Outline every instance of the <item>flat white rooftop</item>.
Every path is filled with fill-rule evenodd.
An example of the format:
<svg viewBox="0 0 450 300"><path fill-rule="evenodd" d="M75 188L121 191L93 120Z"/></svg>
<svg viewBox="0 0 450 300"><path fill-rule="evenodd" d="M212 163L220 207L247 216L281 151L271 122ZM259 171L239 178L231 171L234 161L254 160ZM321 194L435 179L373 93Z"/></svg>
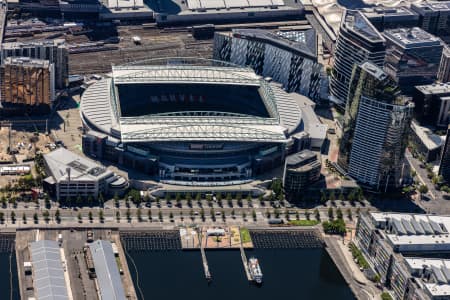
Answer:
<svg viewBox="0 0 450 300"><path fill-rule="evenodd" d="M411 273L421 272L425 267L430 270L435 278L436 282L425 282L421 277L422 284L427 292L434 297L441 297L450 296L450 260L446 259L432 258L405 258L406 265Z"/></svg>
<svg viewBox="0 0 450 300"><path fill-rule="evenodd" d="M387 240L400 251L414 251L416 252L435 251L439 252L444 251L450 251L450 238L449 234L450 224L450 216L442 216L418 214L384 213L370 213L372 219L379 225L383 224L387 225L384 234Z"/></svg>

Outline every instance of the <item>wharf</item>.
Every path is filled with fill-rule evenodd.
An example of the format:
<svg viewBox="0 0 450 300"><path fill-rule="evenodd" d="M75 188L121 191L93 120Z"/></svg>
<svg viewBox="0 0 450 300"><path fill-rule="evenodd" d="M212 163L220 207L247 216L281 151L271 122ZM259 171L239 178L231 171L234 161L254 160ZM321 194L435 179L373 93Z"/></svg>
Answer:
<svg viewBox="0 0 450 300"><path fill-rule="evenodd" d="M96 283L95 276L92 276L92 271L88 269L86 251L88 232L93 235L93 240L106 240L111 242L113 246L113 250L117 249L115 254L117 263L121 273L121 279L124 289L126 299L137 300L137 296L128 266L124 250L122 247L118 231L113 229L91 229L87 230L81 228L76 230L44 229L18 230L16 234L16 252L19 287L21 299L25 299L36 298L34 283L34 271L27 275L25 272L24 262L31 262L31 258L30 243L39 240L44 240L59 241L60 245L61 261L64 272L64 277L70 300L100 299L97 290L98 283Z"/></svg>
<svg viewBox="0 0 450 300"><path fill-rule="evenodd" d="M237 250L241 248L251 249L254 247L249 233L246 228L241 228L237 226L223 227L211 226L213 227L202 227L198 228L186 227L180 228L180 236L182 249L187 250L193 250L203 248L207 250L220 249L233 249Z"/></svg>

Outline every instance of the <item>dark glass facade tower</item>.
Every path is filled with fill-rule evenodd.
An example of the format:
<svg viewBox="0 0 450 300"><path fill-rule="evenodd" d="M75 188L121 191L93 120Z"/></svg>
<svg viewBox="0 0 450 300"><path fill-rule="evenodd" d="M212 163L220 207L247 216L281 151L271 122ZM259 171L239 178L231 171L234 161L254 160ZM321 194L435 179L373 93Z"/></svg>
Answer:
<svg viewBox="0 0 450 300"><path fill-rule="evenodd" d="M344 14L342 20L334 54L334 64L330 80L330 100L342 107L345 107L345 102L347 101L351 76L354 65L360 64L367 61L371 61L377 66L382 67L384 62L385 54L385 40L383 37L361 12L357 11L347 10Z"/></svg>
<svg viewBox="0 0 450 300"><path fill-rule="evenodd" d="M375 190L385 191L399 186L401 182L404 159L404 153L407 143L407 135L413 112L413 104L408 102L405 98L400 96L399 90L391 78L381 69L372 63L367 62L356 66L355 65L349 87L349 93L344 120L343 134L340 145L338 163L349 175L365 187Z"/></svg>

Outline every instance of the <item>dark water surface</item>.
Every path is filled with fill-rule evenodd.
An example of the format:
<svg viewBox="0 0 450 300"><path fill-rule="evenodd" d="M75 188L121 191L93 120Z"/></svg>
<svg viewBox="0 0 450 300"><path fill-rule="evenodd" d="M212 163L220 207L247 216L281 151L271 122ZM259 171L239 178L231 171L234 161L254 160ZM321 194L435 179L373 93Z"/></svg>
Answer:
<svg viewBox="0 0 450 300"><path fill-rule="evenodd" d="M15 253L0 253L0 271L2 275L0 277L0 299L5 300L19 300L20 298L19 288L17 274L17 267L16 262Z"/></svg>
<svg viewBox="0 0 450 300"><path fill-rule="evenodd" d="M204 276L200 251L171 251L133 252L129 253L136 266L138 273L139 285L145 299L164 299L168 300L183 299L208 300L227 300L256 299L260 300L287 299L295 300L302 299L326 300L331 299L355 299L352 293L326 251L320 249L261 249L246 251L247 257L256 256L259 260L264 276L264 284L260 287L250 284L247 280L239 251L206 251L213 282L208 285ZM138 295L141 299L136 283L136 274L132 261L128 259L129 267L133 277Z"/></svg>

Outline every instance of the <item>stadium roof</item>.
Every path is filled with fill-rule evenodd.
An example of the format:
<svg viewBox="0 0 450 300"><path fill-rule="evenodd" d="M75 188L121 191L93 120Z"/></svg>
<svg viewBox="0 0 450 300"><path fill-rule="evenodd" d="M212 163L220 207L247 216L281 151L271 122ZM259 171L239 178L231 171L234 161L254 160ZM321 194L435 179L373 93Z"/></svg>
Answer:
<svg viewBox="0 0 450 300"><path fill-rule="evenodd" d="M59 247L57 241L44 240L33 242L30 244L31 252L31 258L33 267L34 285L35 286L37 299L42 300L68 300L69 298L63 270Z"/></svg>
<svg viewBox="0 0 450 300"><path fill-rule="evenodd" d="M126 299L120 275L112 248L112 244L108 241L102 240L97 240L89 245L93 260L101 297L101 299L108 300L124 300Z"/></svg>
<svg viewBox="0 0 450 300"><path fill-rule="evenodd" d="M302 118L302 110L291 94L287 93L277 85L266 81L248 68L233 66L201 66L170 64L168 65L146 65L113 67L112 79L105 79L94 84L83 95L81 106L81 114L86 123L91 125L104 133L118 137L120 131L121 142L172 141L231 141L254 142L287 142L286 133L292 133L300 126ZM250 86L258 86L263 101L271 117L260 117L220 111L196 111L174 112L146 115L135 117L121 117L120 104L116 96L117 92L115 86L122 84L139 84L137 83L156 84L160 83L201 84L224 84Z"/></svg>

